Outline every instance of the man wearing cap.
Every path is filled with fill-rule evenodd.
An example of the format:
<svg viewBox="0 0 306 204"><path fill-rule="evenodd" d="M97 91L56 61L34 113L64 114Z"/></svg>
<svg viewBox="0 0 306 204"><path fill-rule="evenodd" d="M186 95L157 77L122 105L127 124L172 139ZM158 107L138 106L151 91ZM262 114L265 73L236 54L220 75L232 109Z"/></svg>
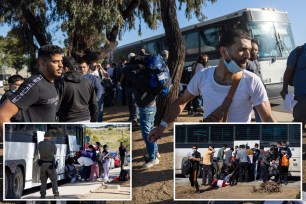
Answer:
<svg viewBox="0 0 306 204"><path fill-rule="evenodd" d="M48 178L51 180L53 193L55 199L60 199L59 194L57 182L57 178L56 167L54 166L55 160L54 162L57 149L55 143L51 142L52 132L48 131L47 131L44 136L44 140L38 143L38 149L40 156L40 173L41 187L40 189L41 199L45 199L46 198L46 194L47 182Z"/></svg>

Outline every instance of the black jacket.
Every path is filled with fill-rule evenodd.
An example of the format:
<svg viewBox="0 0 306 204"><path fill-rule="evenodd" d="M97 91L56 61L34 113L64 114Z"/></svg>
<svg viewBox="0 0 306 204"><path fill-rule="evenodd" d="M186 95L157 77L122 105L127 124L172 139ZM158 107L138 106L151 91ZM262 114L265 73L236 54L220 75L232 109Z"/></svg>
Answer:
<svg viewBox="0 0 306 204"><path fill-rule="evenodd" d="M69 72L65 74L60 83L59 88L60 101L59 106L57 113L60 122L75 122L89 120L89 118L91 122L96 122L98 114L98 106L95 91L89 80L84 78L83 74L76 72Z"/></svg>

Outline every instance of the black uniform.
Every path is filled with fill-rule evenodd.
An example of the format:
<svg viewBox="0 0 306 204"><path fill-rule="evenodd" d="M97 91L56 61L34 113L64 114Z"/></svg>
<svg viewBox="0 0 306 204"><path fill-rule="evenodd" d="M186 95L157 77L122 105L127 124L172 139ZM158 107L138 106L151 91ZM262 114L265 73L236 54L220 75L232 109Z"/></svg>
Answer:
<svg viewBox="0 0 306 204"><path fill-rule="evenodd" d="M9 96L9 100L17 106L22 112L23 117L25 122L55 122L57 105L59 98L55 87L53 83L48 81L43 75L39 74L38 75L34 75L27 79L19 88L16 93Z"/></svg>
<svg viewBox="0 0 306 204"><path fill-rule="evenodd" d="M75 122L86 121L90 119L91 122L96 122L98 117L98 105L94 88L91 84L89 80L84 78L82 74L75 72L70 72L65 74L59 86L60 102L58 111L59 121L62 122Z"/></svg>
<svg viewBox="0 0 306 204"><path fill-rule="evenodd" d="M50 179L52 184L52 188L54 196L59 196L58 188L57 183L57 173L55 168L53 167L52 169L52 163L56 154L56 152L57 148L56 148L55 144L50 141L45 139L46 140L42 141L38 144L38 148L41 162L42 162L40 170L41 187L40 191L41 197L44 198L46 194L47 182L48 177Z"/></svg>
<svg viewBox="0 0 306 204"><path fill-rule="evenodd" d="M290 148L286 146L284 146L280 148L279 160L279 164L280 182L282 182L284 181L285 184L289 183L288 182L288 170L289 166L284 166L280 165L282 164L282 160L285 156L286 157L289 159L293 156L292 155Z"/></svg>
<svg viewBox="0 0 306 204"><path fill-rule="evenodd" d="M197 161L191 160L191 166L192 170L190 175L189 177L190 183L191 181L191 186L196 188L197 192L199 190L199 186L197 181L197 177L199 169L199 163L201 162ZM197 151L192 154L192 156L195 158L201 158L201 154Z"/></svg>

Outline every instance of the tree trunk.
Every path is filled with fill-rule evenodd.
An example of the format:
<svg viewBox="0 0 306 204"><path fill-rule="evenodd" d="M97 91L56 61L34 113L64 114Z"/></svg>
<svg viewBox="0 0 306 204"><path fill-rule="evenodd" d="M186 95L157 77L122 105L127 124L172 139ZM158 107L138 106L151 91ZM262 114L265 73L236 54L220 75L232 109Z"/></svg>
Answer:
<svg viewBox="0 0 306 204"><path fill-rule="evenodd" d="M161 10L162 20L165 31L166 38L169 46L169 55L168 64L170 71L172 77L173 85L172 89L166 97L159 97L157 104L157 113L155 119L155 125L159 124L163 117L167 109L175 99L177 99L179 91L179 85L182 73L185 55L185 45L179 26L176 13L176 0L161 0Z"/></svg>

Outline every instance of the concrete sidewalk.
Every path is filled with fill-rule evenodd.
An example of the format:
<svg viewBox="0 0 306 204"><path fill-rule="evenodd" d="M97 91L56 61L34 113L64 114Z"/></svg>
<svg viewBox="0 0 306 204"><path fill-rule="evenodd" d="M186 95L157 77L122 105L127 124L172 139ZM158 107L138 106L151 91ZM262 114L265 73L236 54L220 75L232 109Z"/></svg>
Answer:
<svg viewBox="0 0 306 204"><path fill-rule="evenodd" d="M64 184L58 187L61 199L65 200L70 199L80 199L80 198L84 199L84 196L93 192L103 188L103 182L97 181L87 181L85 182L77 182ZM105 185L112 186L112 191L108 191L110 195L107 196L107 198L116 199L116 195L114 195L114 191L116 191L120 189L121 183L117 182L114 185L112 181L111 183ZM39 191L34 193L23 196L21 199L32 200L38 199L41 200L40 197L40 193ZM111 169L109 173L109 178L111 181L116 177L119 176L121 168L119 167L120 168ZM46 200L54 199L52 191L52 188L48 188L47 191ZM103 199L98 195L96 195L97 197L90 199ZM131 190L127 189L129 190L129 194L127 199L129 199L130 194ZM130 169L130 167L125 166L125 169Z"/></svg>

